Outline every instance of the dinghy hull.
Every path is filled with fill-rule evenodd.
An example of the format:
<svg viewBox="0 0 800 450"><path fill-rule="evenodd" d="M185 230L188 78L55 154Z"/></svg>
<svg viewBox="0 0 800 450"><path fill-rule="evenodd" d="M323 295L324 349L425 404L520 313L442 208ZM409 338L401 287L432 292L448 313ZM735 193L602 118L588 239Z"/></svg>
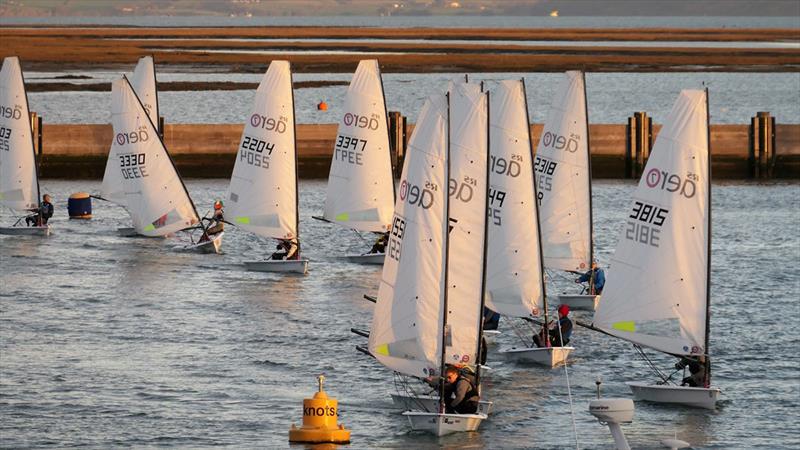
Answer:
<svg viewBox="0 0 800 450"><path fill-rule="evenodd" d="M0 234L4 235L27 236L50 236L50 226L46 226L26 227L20 226L18 227L0 227Z"/></svg>
<svg viewBox="0 0 800 450"><path fill-rule="evenodd" d="M416 411L408 411L403 413L409 420L412 430L429 432L439 437L460 432L465 432L476 431L482 422L488 417L483 414L452 414L432 413Z"/></svg>
<svg viewBox="0 0 800 450"><path fill-rule="evenodd" d="M306 274L309 260L268 260L266 261L259 261L245 262L244 264L247 270L261 272L288 273Z"/></svg>
<svg viewBox="0 0 800 450"><path fill-rule="evenodd" d="M575 347L546 347L541 348L529 347L512 347L498 351L509 361L521 363L530 363L552 368L565 363L569 354Z"/></svg>
<svg viewBox="0 0 800 450"><path fill-rule="evenodd" d="M564 304L570 307L571 310L577 310L594 311L600 300L600 295L573 295L563 294L558 296L559 304Z"/></svg>
<svg viewBox="0 0 800 450"><path fill-rule="evenodd" d="M183 250L206 254L217 253L217 254L221 253L222 238L225 232L221 232L213 236L213 239L207 240L209 241L200 242L183 247Z"/></svg>
<svg viewBox="0 0 800 450"><path fill-rule="evenodd" d="M497 336L498 337L501 333L501 332L497 330L483 330L483 336L486 341L487 344L491 345L496 343Z"/></svg>
<svg viewBox="0 0 800 450"><path fill-rule="evenodd" d="M353 255L345 255L344 258L349 262L368 265L383 265L385 257L385 253L373 253L375 254Z"/></svg>
<svg viewBox="0 0 800 450"><path fill-rule="evenodd" d="M715 387L705 388L670 385L660 385L641 382L626 382L637 400L641 400L656 403L677 404L700 408L711 409L715 409L716 403L720 393L720 389Z"/></svg>
<svg viewBox="0 0 800 450"><path fill-rule="evenodd" d="M405 411L416 410L416 411L433 412L437 411L439 407L439 397L430 395L416 395L416 396L400 394L391 394L393 405ZM479 401L478 414L483 414L487 416L490 414L493 403L488 401Z"/></svg>

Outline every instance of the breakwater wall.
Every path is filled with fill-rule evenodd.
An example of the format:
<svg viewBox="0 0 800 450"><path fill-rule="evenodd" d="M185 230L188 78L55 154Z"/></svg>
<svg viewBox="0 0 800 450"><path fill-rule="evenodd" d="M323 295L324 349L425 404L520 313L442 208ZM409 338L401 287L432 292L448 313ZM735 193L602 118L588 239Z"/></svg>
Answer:
<svg viewBox="0 0 800 450"><path fill-rule="evenodd" d="M773 118L760 114L748 125L711 125L712 167L714 179L778 178L800 179L800 124L776 125ZM40 174L44 178L102 179L113 133L109 124L42 124L40 128ZM182 177L230 178L243 128L242 124L165 124L164 141ZM660 127L644 117L632 117L628 124L590 124L590 138L593 178L638 178ZM297 124L297 137L299 173L302 178L326 178L337 133L337 124ZM414 125L406 125L404 120L392 120L396 159L400 163ZM542 125L534 123L531 127L534 147L542 134Z"/></svg>

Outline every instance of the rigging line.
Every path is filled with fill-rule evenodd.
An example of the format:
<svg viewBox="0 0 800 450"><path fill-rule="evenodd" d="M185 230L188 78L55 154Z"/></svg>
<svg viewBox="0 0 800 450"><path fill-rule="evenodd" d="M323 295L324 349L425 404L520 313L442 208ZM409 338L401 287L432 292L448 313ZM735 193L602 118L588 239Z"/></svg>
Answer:
<svg viewBox="0 0 800 450"><path fill-rule="evenodd" d="M575 439L576 450L580 449L578 438L576 422L570 383L569 374L567 366L567 362L565 358L563 365L567 386L568 399L570 407L571 420ZM558 330L560 347L564 348L564 341L562 331L561 329L560 318L556 325ZM548 329L545 333L549 333Z"/></svg>
<svg viewBox="0 0 800 450"><path fill-rule="evenodd" d="M657 376L662 379L662 384L668 384L672 375L668 377L663 374L646 354L642 348L638 344L633 344L634 347L640 355L647 363Z"/></svg>

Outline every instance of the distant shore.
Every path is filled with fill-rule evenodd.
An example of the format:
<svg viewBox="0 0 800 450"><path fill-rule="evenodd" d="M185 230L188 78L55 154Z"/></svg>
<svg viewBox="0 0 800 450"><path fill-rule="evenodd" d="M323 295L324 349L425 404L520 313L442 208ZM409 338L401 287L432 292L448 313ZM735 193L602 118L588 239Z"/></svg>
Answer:
<svg viewBox="0 0 800 450"><path fill-rule="evenodd" d="M686 71L775 72L800 72L800 48L731 47L719 48L678 46L682 42L800 42L800 33L795 29L499 29L451 28L430 29L339 27L235 27L201 28L81 27L4 27L0 29L0 56L19 56L25 69L42 71L128 69L142 55L153 55L159 66L173 69L239 73L261 73L272 59L288 59L297 73L340 73L353 71L360 59L378 58L384 73L477 72L552 72L575 69L598 72L667 72ZM566 46L559 42L532 45L524 41L603 41L603 46ZM676 42L674 47L616 46L615 42L648 42L657 41Z"/></svg>

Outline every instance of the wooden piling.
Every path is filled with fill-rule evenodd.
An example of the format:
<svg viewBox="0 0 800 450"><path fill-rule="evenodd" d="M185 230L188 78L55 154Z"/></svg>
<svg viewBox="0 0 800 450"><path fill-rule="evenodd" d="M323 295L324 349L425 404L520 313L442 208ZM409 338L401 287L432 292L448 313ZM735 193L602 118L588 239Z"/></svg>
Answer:
<svg viewBox="0 0 800 450"><path fill-rule="evenodd" d="M625 172L624 177L635 179L639 178L645 166L653 144L653 131L652 118L647 116L646 112L635 112L632 117L629 117L626 129L626 139Z"/></svg>
<svg viewBox="0 0 800 450"><path fill-rule="evenodd" d="M395 177L400 177L401 175L407 143L407 118L397 111L389 111L389 126L390 148L392 167Z"/></svg>
<svg viewBox="0 0 800 450"><path fill-rule="evenodd" d="M751 118L749 134L749 150L748 154L749 172L751 178L762 179L772 178L774 170L775 160L775 144L776 140L775 129L775 118L771 116L769 112L757 112L756 116Z"/></svg>

